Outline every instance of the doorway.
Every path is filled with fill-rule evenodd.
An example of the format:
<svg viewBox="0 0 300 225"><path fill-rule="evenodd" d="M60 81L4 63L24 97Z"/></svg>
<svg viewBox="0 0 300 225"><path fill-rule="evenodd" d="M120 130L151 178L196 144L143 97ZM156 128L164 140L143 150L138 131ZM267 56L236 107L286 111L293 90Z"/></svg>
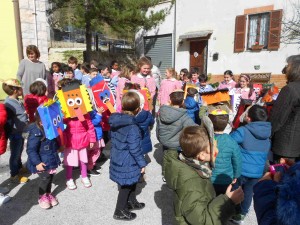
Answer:
<svg viewBox="0 0 300 225"><path fill-rule="evenodd" d="M197 68L199 72L199 74L206 74L207 70L207 50L208 40L202 40L200 41L190 41L190 71L195 68Z"/></svg>

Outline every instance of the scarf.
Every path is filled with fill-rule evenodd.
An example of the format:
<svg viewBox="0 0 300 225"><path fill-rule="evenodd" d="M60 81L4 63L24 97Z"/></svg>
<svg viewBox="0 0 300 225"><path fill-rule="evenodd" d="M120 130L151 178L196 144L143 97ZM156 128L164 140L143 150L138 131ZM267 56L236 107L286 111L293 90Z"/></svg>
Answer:
<svg viewBox="0 0 300 225"><path fill-rule="evenodd" d="M195 169L197 173L198 173L200 177L205 178L210 178L212 175L212 171L209 165L209 162L202 162L192 158L189 158L185 157L181 152L179 155L179 160L183 162L189 166Z"/></svg>

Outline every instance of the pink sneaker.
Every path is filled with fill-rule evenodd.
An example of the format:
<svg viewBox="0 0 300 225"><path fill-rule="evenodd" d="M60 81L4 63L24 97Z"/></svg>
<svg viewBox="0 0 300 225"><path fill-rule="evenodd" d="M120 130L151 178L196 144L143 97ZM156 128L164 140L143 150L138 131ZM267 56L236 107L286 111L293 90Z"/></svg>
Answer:
<svg viewBox="0 0 300 225"><path fill-rule="evenodd" d="M38 201L40 207L44 209L49 209L51 206L50 202L47 195L45 194L41 196L40 197Z"/></svg>
<svg viewBox="0 0 300 225"><path fill-rule="evenodd" d="M58 205L59 202L58 202L57 198L52 195L53 194L48 194L48 198L50 202L51 206L55 206Z"/></svg>

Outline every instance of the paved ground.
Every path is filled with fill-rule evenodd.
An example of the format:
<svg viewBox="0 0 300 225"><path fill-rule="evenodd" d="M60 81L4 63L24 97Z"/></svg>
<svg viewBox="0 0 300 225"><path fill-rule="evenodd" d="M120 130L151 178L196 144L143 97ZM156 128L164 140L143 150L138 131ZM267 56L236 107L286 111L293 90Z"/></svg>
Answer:
<svg viewBox="0 0 300 225"><path fill-rule="evenodd" d="M37 202L38 194L38 180L37 175L31 175L30 180L27 184L19 185L14 185L9 182L9 170L8 165L9 151L0 157L0 186L5 186L11 189L9 194L13 199L0 207L0 225L7 225L17 224L24 225L35 225L70 224L74 225L95 224L107 224L120 225L124 223L117 221L112 218L118 192L116 184L109 179L109 161L104 162L101 176L91 178L93 185L91 188L84 188L80 181L79 175L79 171L74 171L74 176L78 187L75 191L66 190L64 172L60 167L54 179L53 192L57 197L60 203L58 206L48 210L44 210L39 207ZM148 155L151 161L146 170L146 182L138 185L138 200L146 203L145 209L137 212L137 219L128 223L132 224L147 225L173 225L172 192L161 179L161 172L162 150L155 137L154 130L152 132L152 139L154 146L153 152ZM251 210L244 223L253 225L257 224L254 212ZM26 154L24 151L23 157L26 161ZM108 155L109 153L106 149L104 154Z"/></svg>

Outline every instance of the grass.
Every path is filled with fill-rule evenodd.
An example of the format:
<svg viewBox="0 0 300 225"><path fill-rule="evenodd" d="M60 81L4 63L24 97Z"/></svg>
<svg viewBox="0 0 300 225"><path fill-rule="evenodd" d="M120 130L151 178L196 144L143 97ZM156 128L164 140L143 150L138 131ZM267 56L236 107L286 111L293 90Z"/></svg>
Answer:
<svg viewBox="0 0 300 225"><path fill-rule="evenodd" d="M81 50L67 50L69 51L64 51L63 54L63 59L64 61L68 61L69 57L73 56L77 58L78 62L83 62L83 51Z"/></svg>

